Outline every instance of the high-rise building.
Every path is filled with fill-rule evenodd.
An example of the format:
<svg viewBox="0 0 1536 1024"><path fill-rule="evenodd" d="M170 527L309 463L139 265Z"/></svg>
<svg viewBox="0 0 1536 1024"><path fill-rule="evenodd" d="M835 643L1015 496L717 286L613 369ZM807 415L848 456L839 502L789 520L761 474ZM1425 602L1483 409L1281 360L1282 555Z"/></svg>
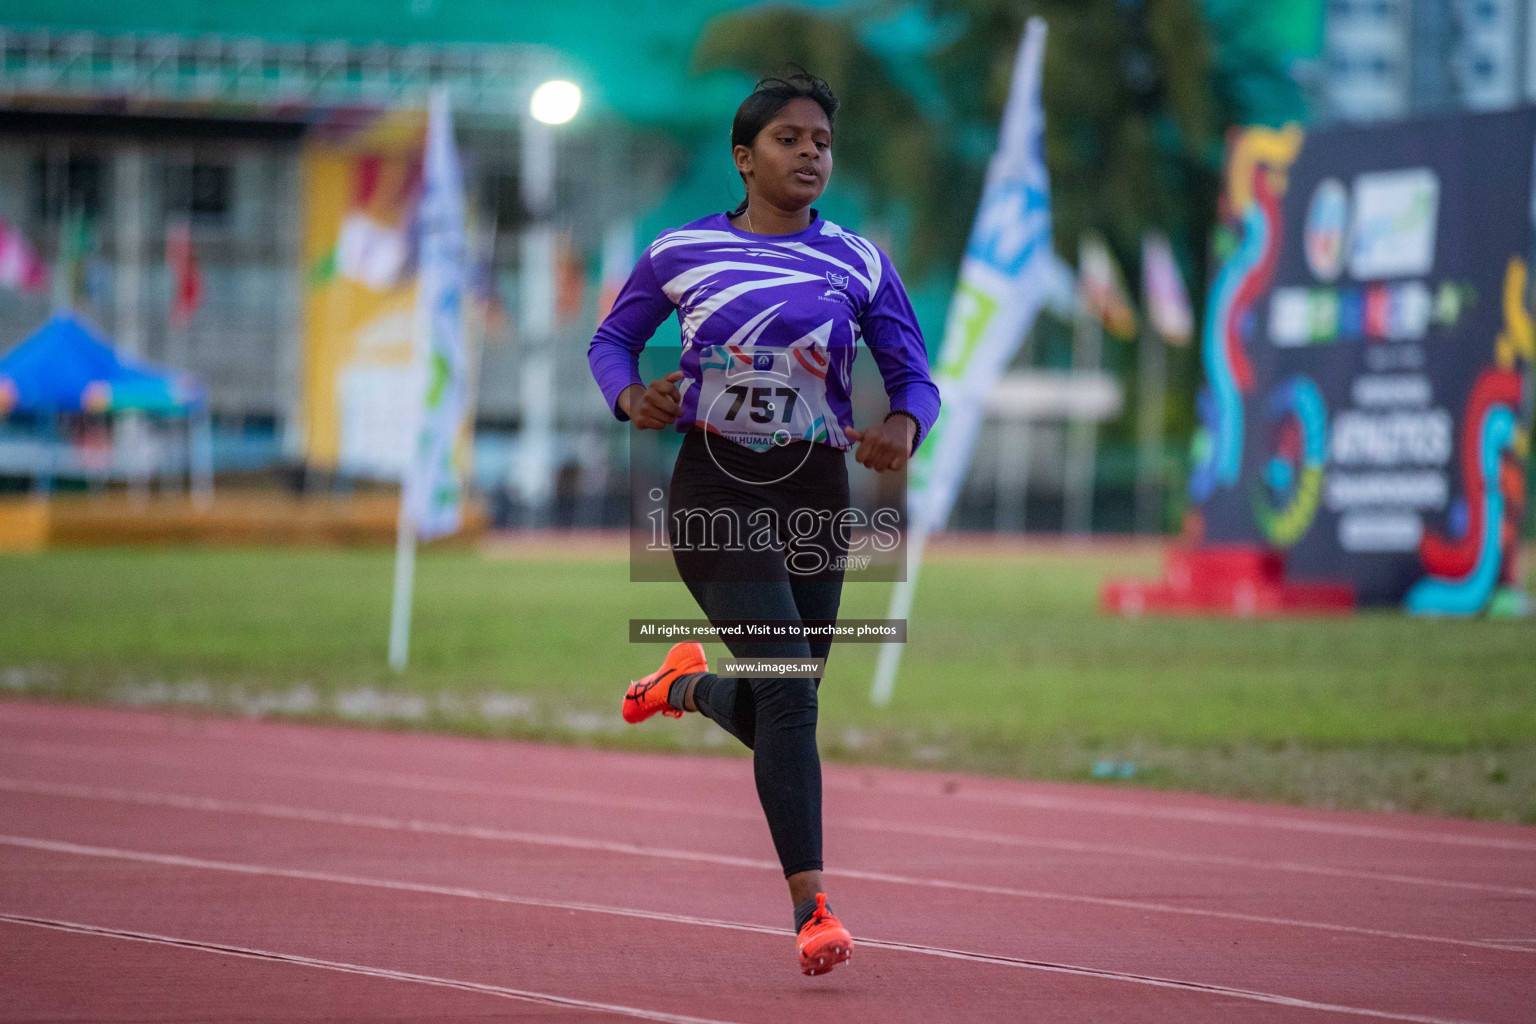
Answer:
<svg viewBox="0 0 1536 1024"><path fill-rule="evenodd" d="M1499 110L1536 100L1536 0L1330 0L1326 14L1324 70L1319 115L1322 120L1364 122L1454 110Z"/></svg>

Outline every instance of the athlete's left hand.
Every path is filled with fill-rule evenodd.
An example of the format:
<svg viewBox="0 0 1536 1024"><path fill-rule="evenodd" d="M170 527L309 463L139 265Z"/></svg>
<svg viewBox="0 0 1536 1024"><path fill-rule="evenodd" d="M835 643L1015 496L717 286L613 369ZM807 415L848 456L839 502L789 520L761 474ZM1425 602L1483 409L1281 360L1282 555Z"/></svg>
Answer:
<svg viewBox="0 0 1536 1024"><path fill-rule="evenodd" d="M903 469L908 460L917 426L909 416L901 415L891 417L879 425L861 430L854 428L846 429L845 434L851 440L859 442L855 455L856 461L877 472Z"/></svg>

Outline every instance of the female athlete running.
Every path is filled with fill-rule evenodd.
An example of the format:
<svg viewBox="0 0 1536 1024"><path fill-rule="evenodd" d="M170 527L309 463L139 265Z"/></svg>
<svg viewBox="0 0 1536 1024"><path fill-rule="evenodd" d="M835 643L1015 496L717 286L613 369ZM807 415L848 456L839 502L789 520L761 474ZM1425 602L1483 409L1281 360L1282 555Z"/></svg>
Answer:
<svg viewBox="0 0 1536 1024"><path fill-rule="evenodd" d="M838 613L848 539L849 488L844 454L857 444L856 461L875 471L901 470L936 418L941 401L929 376L926 350L902 283L885 254L867 240L820 218L810 205L822 194L832 170L833 119L838 104L826 82L812 75L763 79L735 114L731 142L747 196L732 214L718 213L663 233L645 250L589 347L591 371L615 415L641 429L687 431L671 480L667 528L677 569L706 616L718 627L731 621L831 622ZM821 776L816 740L818 680L811 678L737 678L710 674L702 645L684 642L672 647L659 670L630 684L622 707L627 722L700 711L753 750L755 783L791 893L802 972L823 974L851 957L853 939L829 909L822 886ZM891 413L877 426L855 427L850 402L851 369L860 337L871 350L889 398ZM676 311L684 339L679 368L647 386L638 375L638 354L662 322ZM731 640L727 644L735 658L826 658L831 639Z"/></svg>

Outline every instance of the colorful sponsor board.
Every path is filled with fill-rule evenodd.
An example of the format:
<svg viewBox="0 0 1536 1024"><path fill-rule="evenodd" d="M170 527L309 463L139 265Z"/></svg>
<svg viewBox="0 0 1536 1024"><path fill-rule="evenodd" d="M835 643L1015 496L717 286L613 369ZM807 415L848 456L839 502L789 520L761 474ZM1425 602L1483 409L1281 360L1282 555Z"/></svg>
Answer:
<svg viewBox="0 0 1536 1024"><path fill-rule="evenodd" d="M1364 604L1402 604L1414 613L1463 615L1523 606L1515 563L1526 492L1525 468L1531 435L1536 337L1528 310L1527 260L1532 242L1532 175L1536 112L1526 110L1303 134L1298 128L1238 131L1230 140L1214 275L1201 344L1207 384L1201 395L1191 488L1208 544L1259 544L1285 551L1292 577L1351 584Z"/></svg>

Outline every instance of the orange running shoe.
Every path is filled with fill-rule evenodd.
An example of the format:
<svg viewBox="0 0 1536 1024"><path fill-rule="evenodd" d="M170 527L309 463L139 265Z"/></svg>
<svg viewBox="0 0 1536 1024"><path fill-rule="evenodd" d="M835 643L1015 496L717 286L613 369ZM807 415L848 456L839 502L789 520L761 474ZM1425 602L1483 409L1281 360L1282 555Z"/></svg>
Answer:
<svg viewBox="0 0 1536 1024"><path fill-rule="evenodd" d="M814 976L830 972L836 965L850 961L853 948L853 939L837 918L827 910L825 893L818 893L816 897L817 904L811 918L799 932L797 945L801 970L806 975Z"/></svg>
<svg viewBox="0 0 1536 1024"><path fill-rule="evenodd" d="M708 671L707 659L702 645L696 642L685 642L672 646L658 671L630 683L623 702L622 713L625 721L634 724L643 721L658 712L671 717L681 718L684 711L670 707L667 700L671 684L679 675Z"/></svg>

